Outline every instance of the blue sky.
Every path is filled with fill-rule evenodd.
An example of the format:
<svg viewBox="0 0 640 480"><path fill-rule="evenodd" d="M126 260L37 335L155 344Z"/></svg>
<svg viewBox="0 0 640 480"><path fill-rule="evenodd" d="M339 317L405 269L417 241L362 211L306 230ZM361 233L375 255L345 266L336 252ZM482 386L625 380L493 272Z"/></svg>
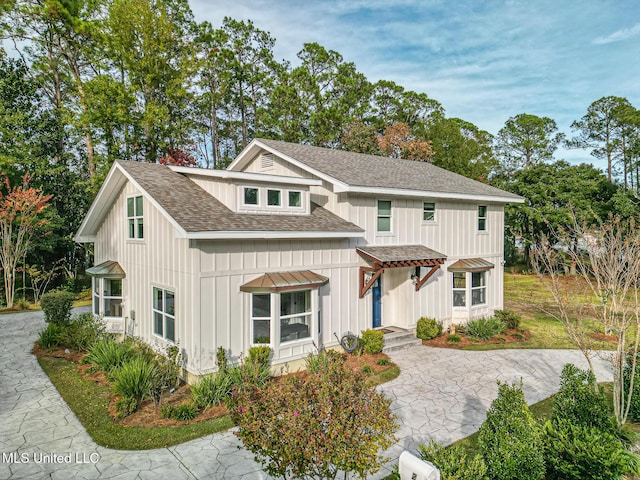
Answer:
<svg viewBox="0 0 640 480"><path fill-rule="evenodd" d="M346 1L189 0L197 21L207 20L219 27L224 16L253 21L258 28L269 31L276 40L275 57L297 64L296 54L306 42L315 42L339 52L371 81L381 79L392 80L408 89L426 93L441 103L449 116L463 118L494 134L502 127L508 118L521 112L554 118L562 132L571 135L570 123L584 115L590 103L604 96L612 95L624 97L640 109L640 1L636 0L528 0L487 1L427 0L358 0ZM556 155L572 162L588 161L603 169L603 164L582 150L561 151Z"/></svg>

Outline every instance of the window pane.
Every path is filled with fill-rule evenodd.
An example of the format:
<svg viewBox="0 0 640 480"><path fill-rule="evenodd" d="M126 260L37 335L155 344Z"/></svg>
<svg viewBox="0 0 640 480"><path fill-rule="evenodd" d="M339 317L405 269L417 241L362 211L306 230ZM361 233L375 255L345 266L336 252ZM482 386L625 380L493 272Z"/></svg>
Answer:
<svg viewBox="0 0 640 480"><path fill-rule="evenodd" d="M296 292L284 293L281 294L281 316L291 315L292 314L310 312L311 308L310 301L310 290Z"/></svg>
<svg viewBox="0 0 640 480"><path fill-rule="evenodd" d="M170 315L175 315L174 300L174 293L169 291L165 291L165 305L164 312Z"/></svg>
<svg viewBox="0 0 640 480"><path fill-rule="evenodd" d="M95 315L99 315L100 313L99 307L100 305L100 297L96 294L94 294L93 299L93 312Z"/></svg>
<svg viewBox="0 0 640 480"><path fill-rule="evenodd" d="M253 294L253 298L252 317L271 317L270 298L270 294Z"/></svg>
<svg viewBox="0 0 640 480"><path fill-rule="evenodd" d="M485 286L485 272L473 272L472 275L472 287L476 287Z"/></svg>
<svg viewBox="0 0 640 480"><path fill-rule="evenodd" d="M310 337L310 323L311 315L304 315L302 316L284 319L281 319L280 324L280 342L292 341L304 338Z"/></svg>
<svg viewBox="0 0 640 480"><path fill-rule="evenodd" d="M453 288L465 288L466 286L466 273L462 272L454 272L453 275Z"/></svg>
<svg viewBox="0 0 640 480"><path fill-rule="evenodd" d="M281 204L281 191L277 190L268 190L267 193L267 201L269 206L280 206Z"/></svg>
<svg viewBox="0 0 640 480"><path fill-rule="evenodd" d="M153 309L161 311L163 311L163 299L162 290L154 287L153 290Z"/></svg>
<svg viewBox="0 0 640 480"><path fill-rule="evenodd" d="M135 215L134 210L134 199L133 197L129 197L128 199L127 197L127 215L128 217L132 217Z"/></svg>
<svg viewBox="0 0 640 480"><path fill-rule="evenodd" d="M382 232L390 232L391 230L391 219L388 217L379 217L377 223L377 231Z"/></svg>
<svg viewBox="0 0 640 480"><path fill-rule="evenodd" d="M128 230L129 238L135 238L135 220L133 219L129 219L128 222Z"/></svg>
<svg viewBox="0 0 640 480"><path fill-rule="evenodd" d="M270 343L270 320L253 320L253 336L252 343L259 344L266 344Z"/></svg>
<svg viewBox="0 0 640 480"><path fill-rule="evenodd" d="M110 317L122 317L122 298L104 298L104 315Z"/></svg>
<svg viewBox="0 0 640 480"><path fill-rule="evenodd" d="M301 205L301 192L294 191L290 191L289 194L289 206L292 207L300 207Z"/></svg>
<svg viewBox="0 0 640 480"><path fill-rule="evenodd" d="M135 197L135 215L138 216L142 216L143 214L143 198L142 196L139 196Z"/></svg>
<svg viewBox="0 0 640 480"><path fill-rule="evenodd" d="M143 231L143 220L144 219L140 218L138 219L137 220L137 238L141 238L140 239L144 238Z"/></svg>
<svg viewBox="0 0 640 480"><path fill-rule="evenodd" d="M478 220L478 230L483 231L487 230L486 229L486 219L483 218Z"/></svg>
<svg viewBox="0 0 640 480"><path fill-rule="evenodd" d="M478 216L481 217L486 217L487 206L479 206L478 209Z"/></svg>
<svg viewBox="0 0 640 480"><path fill-rule="evenodd" d="M116 296L114 297L122 296L122 279L104 279L105 285L105 295L110 296Z"/></svg>
<svg viewBox="0 0 640 480"><path fill-rule="evenodd" d="M244 204L249 205L258 205L258 189L256 188L245 188L244 191Z"/></svg>
<svg viewBox="0 0 640 480"><path fill-rule="evenodd" d="M466 304L466 292L462 290L454 290L453 293L453 306L465 306Z"/></svg>
<svg viewBox="0 0 640 480"><path fill-rule="evenodd" d="M482 288L473 289L472 292L472 305L486 304L486 287L482 287Z"/></svg>
<svg viewBox="0 0 640 480"><path fill-rule="evenodd" d="M154 334L158 335L163 336L163 315L160 313L154 312L154 316L153 314L154 320Z"/></svg>
<svg viewBox="0 0 640 480"><path fill-rule="evenodd" d="M423 216L423 220L426 221L434 221L435 217L435 203L430 203L426 202L424 203Z"/></svg>
<svg viewBox="0 0 640 480"><path fill-rule="evenodd" d="M165 338L171 341L175 341L175 321L172 317L165 316Z"/></svg>
<svg viewBox="0 0 640 480"><path fill-rule="evenodd" d="M379 200L378 203L378 215L390 216L391 214L391 201L385 201Z"/></svg>

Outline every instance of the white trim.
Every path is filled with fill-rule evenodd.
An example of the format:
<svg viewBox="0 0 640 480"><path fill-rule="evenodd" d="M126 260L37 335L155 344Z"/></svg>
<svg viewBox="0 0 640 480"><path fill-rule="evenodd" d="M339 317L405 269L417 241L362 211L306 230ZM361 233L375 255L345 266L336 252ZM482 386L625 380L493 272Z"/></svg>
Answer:
<svg viewBox="0 0 640 480"><path fill-rule="evenodd" d="M176 238L185 238L194 240L221 239L309 239L336 238L364 238L365 232L314 232L296 231L206 231L202 232L188 232L180 235L176 231Z"/></svg>
<svg viewBox="0 0 640 480"><path fill-rule="evenodd" d="M524 203L525 198L515 198L493 195L470 194L462 193L440 192L417 190L403 189L399 189L384 187L348 186L345 188L338 187L334 188L334 192L339 193L362 193L369 194L399 196L424 198L445 199L472 200L476 202L481 201L503 203Z"/></svg>
<svg viewBox="0 0 640 480"><path fill-rule="evenodd" d="M259 173L244 172L224 170L217 170L177 166L169 166L169 168L175 172L183 174L187 176L192 175L246 181L252 181L274 183L281 183L293 185L318 186L322 186L322 181L317 179L276 175L271 175Z"/></svg>

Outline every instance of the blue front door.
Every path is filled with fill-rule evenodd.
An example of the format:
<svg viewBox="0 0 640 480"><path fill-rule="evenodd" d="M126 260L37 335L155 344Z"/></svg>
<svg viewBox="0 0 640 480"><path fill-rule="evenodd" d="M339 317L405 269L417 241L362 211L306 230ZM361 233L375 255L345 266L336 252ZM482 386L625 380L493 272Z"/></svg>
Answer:
<svg viewBox="0 0 640 480"><path fill-rule="evenodd" d="M375 283L372 288L372 304L373 328L381 327L381 277L379 277Z"/></svg>

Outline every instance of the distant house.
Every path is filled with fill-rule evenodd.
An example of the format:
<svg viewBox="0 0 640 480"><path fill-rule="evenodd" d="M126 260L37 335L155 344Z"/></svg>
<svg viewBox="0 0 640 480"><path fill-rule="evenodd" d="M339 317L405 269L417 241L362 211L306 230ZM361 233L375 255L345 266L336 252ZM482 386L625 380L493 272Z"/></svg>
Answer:
<svg viewBox="0 0 640 480"><path fill-rule="evenodd" d="M446 325L488 315L503 306L503 205L523 201L520 197L428 164L268 140L257 139L251 142L225 171L116 161L75 237L77 242L94 243L95 266L87 271L93 276L94 313L102 317L110 330L137 336L156 346L178 343L185 353L187 370L195 376L215 371L216 349L221 346L236 358L254 345L270 344L275 364L301 359L318 346L336 346L336 335L381 327L414 328L420 316L435 317Z"/></svg>

